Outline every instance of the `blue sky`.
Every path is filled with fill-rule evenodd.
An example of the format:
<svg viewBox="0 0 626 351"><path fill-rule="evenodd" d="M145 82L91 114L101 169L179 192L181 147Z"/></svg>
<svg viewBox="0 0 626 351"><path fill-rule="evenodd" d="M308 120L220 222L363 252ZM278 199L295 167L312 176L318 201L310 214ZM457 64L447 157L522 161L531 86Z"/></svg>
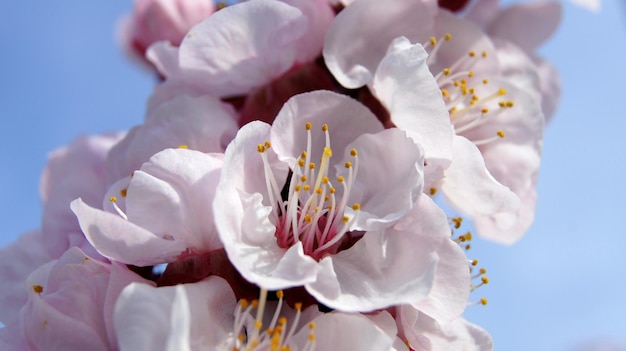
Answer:
<svg viewBox="0 0 626 351"><path fill-rule="evenodd" d="M626 217L626 137L626 99L623 87L626 81L626 12L619 1L605 1L601 13L596 15L565 3L563 25L541 52L561 70L564 91L560 109L546 132L542 170L540 175L538 212L534 226L522 241L510 248L481 241L475 241L469 255L480 260L488 270L491 283L477 292L475 297L488 296L490 305L469 307L467 317L492 333L498 350L571 350L580 343L604 339L626 344L626 265L623 258L626 247L626 233L623 222ZM39 226L41 211L38 192L39 178L49 152L70 142L78 135L126 129L142 121L145 103L155 82L150 75L130 63L117 46L114 27L120 15L131 9L131 1L88 2L80 0L49 1L32 0L27 2L7 1L0 2L0 12L6 15L0 23L0 77L0 112L4 147L0 149L0 216L3 226L0 236L0 247L8 245L21 233Z"/></svg>

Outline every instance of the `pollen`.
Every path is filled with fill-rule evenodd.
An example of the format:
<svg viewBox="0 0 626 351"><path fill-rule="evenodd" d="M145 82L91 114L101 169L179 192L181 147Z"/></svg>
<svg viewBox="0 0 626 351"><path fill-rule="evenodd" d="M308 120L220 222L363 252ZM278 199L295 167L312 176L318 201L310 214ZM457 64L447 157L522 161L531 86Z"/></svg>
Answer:
<svg viewBox="0 0 626 351"><path fill-rule="evenodd" d="M182 144L177 147L180 149L188 149L188 145L184 144Z"/></svg>
<svg viewBox="0 0 626 351"><path fill-rule="evenodd" d="M125 188L120 190L120 194L122 197L126 197L127 195L127 189Z"/></svg>
<svg viewBox="0 0 626 351"><path fill-rule="evenodd" d="M448 96L449 94L447 89L441 89L441 92L444 97Z"/></svg>
<svg viewBox="0 0 626 351"><path fill-rule="evenodd" d="M429 192L431 196L434 196L437 192L438 191L437 188L430 188Z"/></svg>
<svg viewBox="0 0 626 351"><path fill-rule="evenodd" d="M431 45L434 46L437 44L437 41L435 37L430 37L429 40Z"/></svg>
<svg viewBox="0 0 626 351"><path fill-rule="evenodd" d="M507 93L506 89L502 88L500 88L498 92L499 95L506 95Z"/></svg>
<svg viewBox="0 0 626 351"><path fill-rule="evenodd" d="M327 124L323 124L322 129L323 132L327 132L329 128Z"/></svg>
<svg viewBox="0 0 626 351"><path fill-rule="evenodd" d="M473 51L472 51L468 53L469 57L475 57L476 55L477 54Z"/></svg>
<svg viewBox="0 0 626 351"><path fill-rule="evenodd" d="M307 131L311 130L312 126L312 123L308 122L305 124L305 128Z"/></svg>
<svg viewBox="0 0 626 351"><path fill-rule="evenodd" d="M361 205L358 203L356 203L352 205L352 209L354 210L358 210L357 211L361 209Z"/></svg>
<svg viewBox="0 0 626 351"><path fill-rule="evenodd" d="M483 297L480 300L480 304L485 305L489 304L488 303L488 302L487 298Z"/></svg>
<svg viewBox="0 0 626 351"><path fill-rule="evenodd" d="M484 50L481 54L482 57L485 58L488 56L487 52L485 51Z"/></svg>
<svg viewBox="0 0 626 351"><path fill-rule="evenodd" d="M354 148L353 147L350 151L350 155L353 157L356 157L358 155L358 151Z"/></svg>
<svg viewBox="0 0 626 351"><path fill-rule="evenodd" d="M352 163L348 161L346 162L345 163L345 168L350 168L352 167Z"/></svg>
<svg viewBox="0 0 626 351"><path fill-rule="evenodd" d="M258 144L257 147L257 151L260 153L262 153L266 151L266 149L264 145L262 144Z"/></svg>
<svg viewBox="0 0 626 351"><path fill-rule="evenodd" d="M43 292L43 287L40 285L33 285L33 287L32 288L35 293L40 294Z"/></svg>
<svg viewBox="0 0 626 351"><path fill-rule="evenodd" d="M442 69L444 70L442 71L445 76L448 76L451 72L452 71L448 68L444 68L446 69Z"/></svg>
<svg viewBox="0 0 626 351"><path fill-rule="evenodd" d="M446 33L444 37L445 40L447 41L451 40L452 37L450 33Z"/></svg>
<svg viewBox="0 0 626 351"><path fill-rule="evenodd" d="M267 149L271 148L271 142L267 141L264 143L265 148Z"/></svg>
<svg viewBox="0 0 626 351"><path fill-rule="evenodd" d="M487 108L482 108L481 111L482 114L485 114L489 112L489 109Z"/></svg>
<svg viewBox="0 0 626 351"><path fill-rule="evenodd" d="M341 183L344 182L345 179L344 176L339 176L337 179L337 181Z"/></svg>
<svg viewBox="0 0 626 351"><path fill-rule="evenodd" d="M481 282L484 284L488 284L489 282L489 278L486 276L482 276L481 278Z"/></svg>
<svg viewBox="0 0 626 351"><path fill-rule="evenodd" d="M111 196L109 199L109 201L113 203L117 202L117 197L115 196Z"/></svg>
<svg viewBox="0 0 626 351"><path fill-rule="evenodd" d="M489 83L489 80L487 79L483 79L482 82L485 86L486 85Z"/></svg>
<svg viewBox="0 0 626 351"><path fill-rule="evenodd" d="M505 137L505 132L501 130L498 130L496 134L497 134L498 137L503 138Z"/></svg>
<svg viewBox="0 0 626 351"><path fill-rule="evenodd" d="M312 170L316 168L315 163L311 163L313 162L309 163L309 169L313 169Z"/></svg>

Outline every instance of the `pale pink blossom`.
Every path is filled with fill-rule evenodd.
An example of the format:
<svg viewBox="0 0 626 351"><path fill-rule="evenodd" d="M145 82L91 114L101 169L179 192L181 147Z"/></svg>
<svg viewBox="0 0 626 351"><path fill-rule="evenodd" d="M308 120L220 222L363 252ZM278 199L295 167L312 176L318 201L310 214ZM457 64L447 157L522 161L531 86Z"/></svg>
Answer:
<svg viewBox="0 0 626 351"><path fill-rule="evenodd" d="M87 246L89 246L80 230L78 222L69 207L70 202L81 196L85 202L93 206L98 206L101 202L102 197L106 192L105 158L110 149L122 138L124 134L107 134L78 138L68 146L59 149L52 152L41 177L40 192L43 205L43 211L41 229L44 245L51 257L57 258L72 246L80 246L91 255L97 254Z"/></svg>
<svg viewBox="0 0 626 351"><path fill-rule="evenodd" d="M142 58L149 46L158 41L168 41L174 45L178 46L190 28L210 16L217 10L213 0L135 0L133 11L122 19L119 30L122 43L127 51Z"/></svg>
<svg viewBox="0 0 626 351"><path fill-rule="evenodd" d="M133 171L137 170L155 154L165 149L183 146L189 149L209 153L222 153L237 131L237 117L234 109L216 98L206 95L194 97L180 95L172 98L155 107L150 108L143 124L136 126L130 130L124 138L110 150L106 160L106 173L108 185L130 175Z"/></svg>
<svg viewBox="0 0 626 351"><path fill-rule="evenodd" d="M115 326L120 342L120 350L205 350L228 351L235 349L271 350L286 347L293 350L391 350L395 328L391 331L381 329L367 317L360 314L320 313L314 305L301 312L299 305L295 309L285 305L281 298L278 302L271 302L262 297L256 308L244 299L237 302L227 283L219 277L210 277L197 283L157 288L142 284L130 284L121 294L115 309ZM387 318L388 323L393 320L385 311L379 319Z"/></svg>
<svg viewBox="0 0 626 351"><path fill-rule="evenodd" d="M557 2L550 1L516 4L503 8L494 0L478 0L468 12L466 16L484 29L492 38L496 39L497 53L503 69L502 74L515 84L519 83L521 69L526 76L529 70L535 71L537 76L537 91L545 117L548 121L553 115L559 102L561 93L561 83L556 68L536 54L536 49L555 33L560 23L562 15L562 6ZM526 55L519 53L520 48ZM522 88L526 87L522 83Z"/></svg>
<svg viewBox="0 0 626 351"><path fill-rule="evenodd" d="M146 55L166 79L164 83L156 87L152 101L163 101L168 97L182 92L193 95L208 94L222 98L247 94L279 77L298 63L310 62L320 54L326 27L333 17L333 13L327 2L319 0L311 1L298 0L282 1L256 0L242 3L224 8L192 28L182 41L179 48L165 42L158 43L151 47Z"/></svg>
<svg viewBox="0 0 626 351"><path fill-rule="evenodd" d="M543 128L543 117L537 96L509 82L500 70L497 51L490 39L477 26L444 10L439 10L430 2L403 2L397 5L406 7L403 12L378 9L381 5L371 0L359 0L349 6L337 16L327 34L324 50L324 57L333 75L346 87L354 88L367 84L373 93L388 110L393 124L407 131L425 150L426 191L434 195L440 188L451 204L480 223L479 234L500 242L510 243L518 240L531 223L534 211L533 182L538 170L538 162L529 162L527 155L533 152L539 159ZM483 154L492 148L506 144L514 144L517 156L498 158L498 176L494 177L490 169L496 162L483 161ZM359 24L375 16L378 25L390 30L382 34ZM431 96L442 100L443 104L428 112L423 106L437 106L427 103ZM508 181L502 172L511 173L519 171L526 177ZM518 76L525 72L529 75L528 81L536 80L537 70L517 70ZM415 18L431 12L430 19L415 24ZM391 34L404 37L395 38Z"/></svg>
<svg viewBox="0 0 626 351"><path fill-rule="evenodd" d="M117 340L113 327L113 309L118 295L126 285L132 282L140 282L151 284L129 270L123 265L103 263L93 259L86 255L76 247L70 249L57 260L45 264L29 275L24 287L28 293L28 299L25 305L21 308L19 318L0 330L0 339L14 350L79 350L110 350L115 348Z"/></svg>
<svg viewBox="0 0 626 351"><path fill-rule="evenodd" d="M89 206L81 198L72 202L71 207L75 214L86 237L103 256L122 263L145 266L174 261L187 256L210 252L222 247L213 224L214 220L211 207L222 164L222 154L205 154L197 151L184 149L167 149L155 155L131 176L122 179L111 186L103 201L103 210Z"/></svg>
<svg viewBox="0 0 626 351"><path fill-rule="evenodd" d="M389 228L415 205L422 190L421 165L421 150L399 129L384 130L377 119L363 106L349 98L326 91L319 91L295 96L287 102L271 126L261 122L252 122L242 128L226 151L222 176L214 203L216 224L229 258L245 278L265 288L274 289L302 286L320 302L344 311L362 311L385 307L400 301L417 302L428 293L433 279L432 274L437 257L436 249L423 238L420 228L397 230ZM430 217L424 216L422 226L432 225ZM449 229L446 224L442 235L448 235ZM408 245L414 247L412 253L405 250Z"/></svg>

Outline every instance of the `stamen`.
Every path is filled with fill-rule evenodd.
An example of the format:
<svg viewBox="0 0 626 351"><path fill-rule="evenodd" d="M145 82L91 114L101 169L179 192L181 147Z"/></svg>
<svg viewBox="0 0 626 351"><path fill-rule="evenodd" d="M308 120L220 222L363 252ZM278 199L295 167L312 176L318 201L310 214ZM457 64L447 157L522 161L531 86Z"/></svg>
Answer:
<svg viewBox="0 0 626 351"><path fill-rule="evenodd" d="M128 220L128 218L127 216L117 204L117 199L115 196L111 196L109 199L109 200L116 211L123 219Z"/></svg>

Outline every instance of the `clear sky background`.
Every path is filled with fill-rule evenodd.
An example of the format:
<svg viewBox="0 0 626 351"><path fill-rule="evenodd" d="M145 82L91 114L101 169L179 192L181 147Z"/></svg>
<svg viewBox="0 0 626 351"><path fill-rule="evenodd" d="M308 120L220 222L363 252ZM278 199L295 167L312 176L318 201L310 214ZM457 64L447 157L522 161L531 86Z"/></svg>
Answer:
<svg viewBox="0 0 626 351"><path fill-rule="evenodd" d="M522 241L510 248L481 241L474 242L469 256L479 259L488 270L491 283L478 291L473 298L488 297L490 305L469 307L467 318L491 331L498 350L571 351L583 344L600 341L626 345L626 161L626 15L620 0L606 0L598 15L565 3L563 25L541 52L561 70L564 91L560 109L546 132L537 217L533 228ZM0 119L1 123L0 174L0 248L14 242L20 233L39 227L41 212L38 191L39 178L49 152L70 142L79 135L125 130L142 121L145 103L154 83L152 77L127 60L116 43L115 26L120 16L132 7L131 1L30 0L0 2L0 12L4 15L0 25Z"/></svg>

